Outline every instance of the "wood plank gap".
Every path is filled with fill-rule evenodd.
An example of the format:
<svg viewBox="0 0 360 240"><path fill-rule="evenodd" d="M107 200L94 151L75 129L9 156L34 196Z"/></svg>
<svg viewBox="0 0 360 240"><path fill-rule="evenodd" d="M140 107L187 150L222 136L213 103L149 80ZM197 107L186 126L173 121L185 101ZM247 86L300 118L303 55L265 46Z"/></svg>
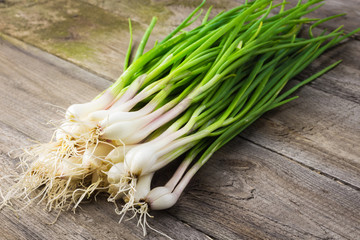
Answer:
<svg viewBox="0 0 360 240"><path fill-rule="evenodd" d="M360 192L360 187L353 185L352 184L348 182L333 176L332 175L315 168L307 165L292 158L284 154L278 152L272 149L255 142L247 138L240 135L239 137L255 145L263 148L281 156L287 159L292 162L296 163L303 167L308 169L314 172L330 179L338 183L339 184L347 186L355 190Z"/></svg>

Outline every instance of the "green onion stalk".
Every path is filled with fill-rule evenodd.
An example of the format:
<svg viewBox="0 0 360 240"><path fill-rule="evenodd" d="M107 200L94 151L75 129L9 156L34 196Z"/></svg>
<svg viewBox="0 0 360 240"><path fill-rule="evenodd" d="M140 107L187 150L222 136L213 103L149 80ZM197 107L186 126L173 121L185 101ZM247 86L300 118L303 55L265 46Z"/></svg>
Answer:
<svg viewBox="0 0 360 240"><path fill-rule="evenodd" d="M115 211L123 217L129 210L140 214L139 223L145 231L147 224L146 219L149 210L161 210L173 206L193 176L210 158L215 152L265 113L297 98L291 95L299 88L335 67L340 61L331 65L287 90L283 90L287 83L327 50L360 30L345 34L341 27L330 32L325 31L316 36L311 30L318 25L341 15L337 15L321 19L312 19L304 17L320 7L322 0L299 1L295 7L286 9L286 2L275 4L270 0L254 0L209 19L211 8L207 11L200 25L189 31L183 30L200 17L204 1L173 31L145 54L144 49L156 22L156 17L150 23L131 62L130 57L132 50L132 27L129 19L130 43L126 56L122 75L107 89L90 102L72 105L67 109L64 122L55 132L51 142L28 149L24 162L28 163L27 169L14 186L4 197L3 205L19 195L28 197L41 186L45 186L34 197L46 202L49 210L54 209L76 208L81 201L100 191L109 192L109 202L123 201L123 205ZM154 173L181 156L185 156L171 179L163 186L151 188L151 183ZM310 26L308 34L300 33L303 25Z"/></svg>

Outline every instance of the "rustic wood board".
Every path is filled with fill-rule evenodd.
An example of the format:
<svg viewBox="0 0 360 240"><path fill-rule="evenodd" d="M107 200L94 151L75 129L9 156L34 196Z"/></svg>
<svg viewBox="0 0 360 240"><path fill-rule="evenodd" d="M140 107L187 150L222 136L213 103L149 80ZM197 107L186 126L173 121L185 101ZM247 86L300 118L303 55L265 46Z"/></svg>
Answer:
<svg viewBox="0 0 360 240"><path fill-rule="evenodd" d="M138 0L126 1L108 0L104 1L96 0L71 1L63 0L50 1L46 0L29 0L6 0L0 2L0 32L15 37L83 67L108 79L114 80L120 75L129 40L128 25L128 18L131 18L134 32L134 44L139 43L142 35L151 20L152 16L158 17L158 22L149 41L148 47L153 45L155 41L163 38L167 33L181 22L201 1L183 1L167 0L153 1L149 0L143 1ZM309 17L325 17L344 12L348 15L321 25L321 28L333 29L343 24L348 32L358 27L359 13L357 0L338 1L334 0L326 0L326 6L320 10L310 14ZM228 0L219 1L209 0L205 3L206 10L209 6L213 6L212 15L220 11L236 6L245 1L241 0L232 1ZM291 0L289 6L294 5L297 1Z"/></svg>
<svg viewBox="0 0 360 240"><path fill-rule="evenodd" d="M338 59L343 59L344 63L298 92L300 99L267 114L217 153L192 181L178 203L170 210L153 213L155 217L149 224L176 239L357 239L360 235L360 74L359 70L360 44L359 40L351 40L328 52L297 78L303 78ZM31 144L31 140L46 141L52 136L52 126L45 123L52 119L61 119L61 112L71 103L88 101L111 83L108 79L115 79L119 74L128 39L126 21L129 16L134 16L135 36L138 40L150 19L147 15L138 13L155 11L160 15L158 20L170 19L155 32L155 37L161 37L167 29L174 25L197 4L190 1L183 2L165 1L126 4L118 1L0 1L0 32L5 34L0 42L0 108L2 112L0 116L0 152L1 176L16 172L16 160L6 155L9 151ZM5 208L0 213L0 239L54 239L95 239L142 239L142 232L133 221L119 223L112 204L107 203L105 197L100 196L97 201L86 204L75 214L68 212L63 213L54 225L49 225L55 218L57 214L44 212L41 204L17 213ZM346 31L355 28L360 21L357 0L346 1L347 5L334 0L330 0L316 15L322 17L339 12L349 12L348 16L324 26L332 29L338 24L346 24ZM89 23L89 16L83 13L84 9L90 13L98 13L106 20ZM213 1L217 10L235 5L228 0L220 4ZM158 239L163 237L151 230L145 239ZM1 188L11 186L11 178L1 182ZM120 26L109 29L105 26L109 21ZM76 47L84 48L89 55L75 51ZM55 26L65 31L48 31ZM15 39L16 38L36 46L36 48ZM128 10L119 11L119 5ZM164 177L155 183L165 181ZM58 6L66 6L61 11ZM32 20L24 24L24 19ZM165 168L163 175L168 176ZM46 32L51 34L43 37Z"/></svg>
<svg viewBox="0 0 360 240"><path fill-rule="evenodd" d="M329 73L324 75L312 84L306 86L299 92L300 98L293 102L266 115L243 133L246 138L274 151L278 152L322 173L333 177L360 189L360 163L359 158L360 150L359 146L360 138L360 82L358 76L360 76L360 65L348 51L360 52L360 41L352 41L328 52L325 56L338 56L342 54L343 64ZM316 62L312 66L319 64L324 67L325 61L320 60L323 64Z"/></svg>
<svg viewBox="0 0 360 240"><path fill-rule="evenodd" d="M156 40L162 39L166 34L180 23L200 2L190 1L179 2L175 1L161 1L157 2L136 0L130 1L72 1L62 0L50 1L46 0L26 1L7 0L0 3L0 31L29 43L60 57L77 64L97 74L113 80L117 78L121 73L129 39L128 18L132 20L134 39L134 45L139 43L143 33L149 24L153 16L158 16L158 23L149 40L148 47L153 46ZM213 13L238 5L234 1L226 1L221 4L214 4ZM209 1L208 6L217 1Z"/></svg>

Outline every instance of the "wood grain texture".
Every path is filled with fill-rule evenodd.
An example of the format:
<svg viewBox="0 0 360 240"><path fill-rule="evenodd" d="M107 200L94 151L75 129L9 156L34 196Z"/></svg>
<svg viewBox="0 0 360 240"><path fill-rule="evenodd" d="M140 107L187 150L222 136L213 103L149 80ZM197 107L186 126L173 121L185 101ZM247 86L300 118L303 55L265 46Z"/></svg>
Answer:
<svg viewBox="0 0 360 240"><path fill-rule="evenodd" d="M1 132L0 139L1 177L16 173L16 160L9 157L7 153L11 151L31 144L31 140L42 141L48 141L52 133L52 125L46 125L47 121L54 119L61 119L62 115L58 113L59 107L64 108L71 102L86 102L111 83L78 67L51 55L29 46L18 44L18 47L0 39L0 58L1 68L0 75L1 91L0 108L2 112L0 119ZM51 239L55 238L62 239L142 239L142 230L136 226L136 221L125 221L119 225L119 217L115 214L113 204L106 203L105 198L99 198L99 202L95 204L84 204L76 215L70 212L63 213L55 225L48 225L56 219L56 213L49 214L43 210L43 206L29 208L19 213L15 213L9 209L5 209L0 212L0 239ZM165 212L157 213L156 221L152 221L151 225L156 229L161 229L171 237L180 237L187 240L190 236L200 239L205 239L206 235L179 221L174 217ZM9 180L1 183L1 189L5 189L11 185L13 181ZM162 236L153 232L148 235L146 239L157 239Z"/></svg>
<svg viewBox="0 0 360 240"><path fill-rule="evenodd" d="M158 17L158 22L149 41L147 49L153 45L155 41L163 38L168 32L176 27L201 1L177 1L169 0L153 1L149 0L145 1L136 0L130 1L121 1L109 0L105 1L95 0L73 1L61 0L51 1L47 0L27 1L6 0L0 3L0 31L19 39L67 60L75 63L90 71L94 72L108 79L115 80L121 73L124 59L129 41L128 24L127 19L131 17L134 34L134 45L140 42L141 37L151 20L152 16ZM325 17L343 12L348 14L338 19L322 24L320 28L333 29L340 25L345 25L344 29L348 32L358 27L359 15L357 8L357 0L338 1L334 0L327 0L325 6L320 10L310 14L309 17ZM213 6L212 15L235 6L245 1L240 0L234 1L218 1L212 0L206 2L205 7ZM297 1L291 0L289 6L295 5ZM199 18L195 24L200 22Z"/></svg>
<svg viewBox="0 0 360 240"><path fill-rule="evenodd" d="M51 1L47 0L29 1L6 0L4 3L0 2L0 31L51 53L81 66L86 69L114 81L121 74L129 40L128 18L131 18L134 37L134 46L140 42L142 36L153 16L158 16L158 22L147 45L147 49L154 45L155 41L163 38L181 22L201 1L155 1L157 2L136 0L130 1L95 1L91 0L85 1L73 1L61 0ZM220 4L215 1L209 1L208 6L213 2L215 13L235 6L242 1L226 1ZM200 18L196 23L200 22Z"/></svg>
<svg viewBox="0 0 360 240"><path fill-rule="evenodd" d="M360 196L359 191L338 183L324 176L309 170L286 157L240 138L236 139L215 154L211 161L198 174L176 206L169 210L173 214L211 236L217 239L356 239L359 235L360 228L359 207Z"/></svg>
<svg viewBox="0 0 360 240"><path fill-rule="evenodd" d="M300 98L291 103L268 114L245 131L243 135L248 139L267 148L280 153L313 169L336 179L340 179L360 190L360 148L359 144L360 140L360 83L359 79L360 73L360 66L357 60L360 56L360 41L351 41L343 45L329 51L324 55L302 74L298 78L304 78L312 72L317 71L336 59L343 59L343 64L319 78L313 83L303 88L298 94Z"/></svg>
<svg viewBox="0 0 360 240"><path fill-rule="evenodd" d="M170 210L152 213L156 217L150 220L151 226L176 239L357 239L360 235L360 71L360 42L356 39L347 42L327 52L296 78L301 79L342 58L344 63L297 92L300 98L278 109L268 113L235 139L215 154L193 180L177 204ZM168 0L125 3L121 1L60 1L0 1L0 32L4 34L0 44L0 172L1 176L16 173L16 160L8 156L8 152L30 144L33 140L48 141L51 136L53 125L46 123L50 120L62 118L62 109L73 103L84 102L91 99L111 83L106 79L115 79L119 74L128 39L127 29L120 26L130 16L134 16L135 34L136 39L141 39L141 32L150 21L149 12L159 13L159 21L168 20L155 30L155 38L164 35L165 31L178 23L196 4L192 1L181 2ZM141 230L133 220L119 223L112 204L107 203L105 196L99 196L98 201L85 204L74 214L70 212L63 213L54 225L49 225L55 218L57 214L45 212L41 204L17 213L8 208L0 211L0 239L143 239ZM321 26L331 29L340 24L346 25L346 32L359 26L360 18L357 0L342 1L328 0L323 8L312 15L322 17L341 12L348 12L348 16ZM109 21L120 25L111 30L98 23L91 22L81 9L92 13L97 12ZM228 1L210 1L217 10L231 7L236 2ZM163 183L170 174L171 166L158 173L156 184ZM163 239L161 235L151 230L145 239ZM12 179L4 179L0 184L2 188L10 186ZM65 29L64 32L50 31L50 29ZM77 46L85 51L74 52ZM25 25L24 19L30 20Z"/></svg>

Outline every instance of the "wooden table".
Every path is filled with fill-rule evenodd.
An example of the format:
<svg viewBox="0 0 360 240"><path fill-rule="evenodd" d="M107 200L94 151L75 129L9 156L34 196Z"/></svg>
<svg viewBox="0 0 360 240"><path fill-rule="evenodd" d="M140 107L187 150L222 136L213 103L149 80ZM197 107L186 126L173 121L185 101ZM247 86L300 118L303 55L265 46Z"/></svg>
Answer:
<svg viewBox="0 0 360 240"><path fill-rule="evenodd" d="M151 213L155 216L148 223L175 239L360 239L360 41L358 36L327 52L296 79L301 79L339 59L344 59L342 64L297 92L299 99L265 115L245 131L216 153L191 182L177 204L169 210ZM200 1L136 1L94 0L72 1L59 0L17 1L2 0L0 4L0 129L0 175L4 176L18 172L16 168L17 160L8 156L8 152L31 144L33 140L44 142L49 140L52 133L52 126L45 123L52 119L62 119L62 109L73 103L89 101L120 75L129 37L126 18L132 17L135 37L138 42L152 15L158 15L159 21L149 45L163 36L196 6ZM82 205L76 213L63 212L55 224L50 224L56 217L56 213L46 213L43 205L34 205L20 212L5 208L0 211L0 239L143 239L141 228L137 227L135 221L125 221L118 223L119 217L115 214L113 205L106 202L106 197L100 196L97 201ZM328 0L325 6L311 16L323 17L340 12L348 12L347 16L320 26L333 29L342 23L348 31L360 26L360 8L357 0L338 1ZM214 11L231 8L240 2L228 1L209 1L205 6L214 5ZM5 178L1 180L1 189L5 190L13 183L11 179ZM163 239L159 234L151 230L144 239Z"/></svg>

